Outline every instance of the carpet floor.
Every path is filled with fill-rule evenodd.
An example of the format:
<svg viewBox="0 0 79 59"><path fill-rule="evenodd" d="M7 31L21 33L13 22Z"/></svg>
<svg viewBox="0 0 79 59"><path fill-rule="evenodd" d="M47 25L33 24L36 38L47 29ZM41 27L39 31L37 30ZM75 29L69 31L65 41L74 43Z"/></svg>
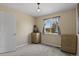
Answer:
<svg viewBox="0 0 79 59"><path fill-rule="evenodd" d="M40 44L29 44L31 45L24 46L16 49L16 51L5 53L0 54L0 56L68 56L72 55L64 52L63 52L58 48L53 47Z"/></svg>

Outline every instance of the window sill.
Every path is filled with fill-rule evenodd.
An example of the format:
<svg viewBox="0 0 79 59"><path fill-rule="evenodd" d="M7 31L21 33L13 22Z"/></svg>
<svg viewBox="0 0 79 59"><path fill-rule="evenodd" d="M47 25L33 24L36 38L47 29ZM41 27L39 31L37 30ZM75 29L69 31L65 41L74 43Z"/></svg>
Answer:
<svg viewBox="0 0 79 59"><path fill-rule="evenodd" d="M45 33L43 34L50 35L60 35L57 33Z"/></svg>

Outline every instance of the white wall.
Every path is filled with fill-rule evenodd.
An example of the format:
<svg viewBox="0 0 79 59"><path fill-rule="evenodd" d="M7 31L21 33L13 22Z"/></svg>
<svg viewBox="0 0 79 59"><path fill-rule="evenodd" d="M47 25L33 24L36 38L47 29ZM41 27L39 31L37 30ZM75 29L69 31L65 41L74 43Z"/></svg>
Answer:
<svg viewBox="0 0 79 59"><path fill-rule="evenodd" d="M36 22L35 22L42 34L42 43L47 44L54 46L60 47L61 45L61 39L60 35L49 34L47 35L48 34L43 34L43 19L49 18L57 16L60 16L61 20L60 18L60 24L59 24L61 32L61 34L74 34L75 36L76 32L76 9L72 9L72 10L65 11L57 13L51 14L44 16L37 17Z"/></svg>
<svg viewBox="0 0 79 59"><path fill-rule="evenodd" d="M79 33L78 35L79 29L79 19L78 15L79 17L78 12L78 8L77 10L78 5L76 5L76 29L77 39L78 37L77 42L77 54L79 57Z"/></svg>
<svg viewBox="0 0 79 59"><path fill-rule="evenodd" d="M17 29L16 27L17 35L16 33L17 39L17 43L16 41L17 45L25 44L23 43L28 44L29 39L30 37L29 38L31 31L32 33L34 22L34 18L30 16L22 14L18 14L17 17L18 17L16 23L16 25Z"/></svg>
<svg viewBox="0 0 79 59"><path fill-rule="evenodd" d="M16 17L16 46L18 46L24 44L29 44L27 43L29 39L28 38L28 37L32 31L33 29L34 21L34 17L31 16L26 14L27 13L24 13L20 11L14 10L16 9L8 8L10 7L0 5L0 12L2 12L13 13Z"/></svg>

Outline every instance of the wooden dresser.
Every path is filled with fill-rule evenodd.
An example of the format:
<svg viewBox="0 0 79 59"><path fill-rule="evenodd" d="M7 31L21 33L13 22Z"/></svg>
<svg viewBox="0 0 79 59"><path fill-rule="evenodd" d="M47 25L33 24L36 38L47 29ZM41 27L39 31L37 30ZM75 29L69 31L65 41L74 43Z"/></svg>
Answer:
<svg viewBox="0 0 79 59"><path fill-rule="evenodd" d="M69 53L76 54L77 52L77 36L75 35L70 35L66 34L68 35L64 34L66 35L61 35L61 50Z"/></svg>
<svg viewBox="0 0 79 59"><path fill-rule="evenodd" d="M31 33L31 42L34 43L40 43L41 41L41 33L37 32L38 33Z"/></svg>

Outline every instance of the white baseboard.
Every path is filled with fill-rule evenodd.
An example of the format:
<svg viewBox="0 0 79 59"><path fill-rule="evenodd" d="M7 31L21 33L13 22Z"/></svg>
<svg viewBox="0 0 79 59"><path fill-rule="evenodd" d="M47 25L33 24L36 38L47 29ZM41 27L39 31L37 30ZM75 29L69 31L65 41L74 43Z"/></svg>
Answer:
<svg viewBox="0 0 79 59"><path fill-rule="evenodd" d="M24 43L22 44L21 44L15 47L18 48L22 47L29 44Z"/></svg>
<svg viewBox="0 0 79 59"><path fill-rule="evenodd" d="M56 47L60 48L61 46L55 44L45 43L43 42L42 44L50 46Z"/></svg>

